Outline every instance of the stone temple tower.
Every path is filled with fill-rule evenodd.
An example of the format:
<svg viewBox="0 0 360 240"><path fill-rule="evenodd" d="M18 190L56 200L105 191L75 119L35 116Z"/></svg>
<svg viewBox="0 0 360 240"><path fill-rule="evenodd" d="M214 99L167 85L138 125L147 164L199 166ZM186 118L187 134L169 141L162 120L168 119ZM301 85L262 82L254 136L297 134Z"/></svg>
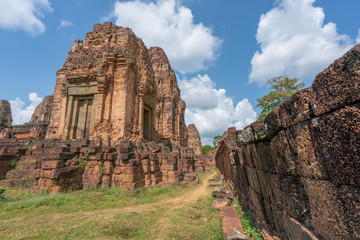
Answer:
<svg viewBox="0 0 360 240"><path fill-rule="evenodd" d="M119 140L162 141L183 146L187 146L187 130L184 119L185 105L181 98L175 75L163 50L157 47L149 49L145 46L141 39L135 36L131 29L117 26L111 23L95 24L92 32L88 33L83 41L75 40L65 63L57 72L57 77L53 100L51 119L47 132L47 138L66 139L80 139L84 138L108 140L115 142Z"/></svg>

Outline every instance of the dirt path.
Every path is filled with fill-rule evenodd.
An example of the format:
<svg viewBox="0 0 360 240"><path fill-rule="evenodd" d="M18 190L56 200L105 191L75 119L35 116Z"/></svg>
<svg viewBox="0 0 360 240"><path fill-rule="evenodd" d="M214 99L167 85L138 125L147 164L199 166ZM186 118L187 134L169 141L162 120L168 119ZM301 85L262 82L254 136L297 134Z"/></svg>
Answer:
<svg viewBox="0 0 360 240"><path fill-rule="evenodd" d="M180 196L171 198L168 198L155 203L144 204L135 206L130 206L122 208L109 210L109 211L113 212L114 211L122 211L129 212L133 211L135 212L139 211L140 212L145 209L149 210L157 208L160 206L166 206L168 210L169 211L173 211L173 210L195 202L200 198L208 196L210 192L212 191L208 189L208 185L209 179L213 177L216 173L213 173L205 178L197 187L186 193ZM104 211L102 210L98 210L102 212Z"/></svg>
<svg viewBox="0 0 360 240"><path fill-rule="evenodd" d="M185 208L189 205L197 202L199 199L207 197L211 192L208 186L209 179L213 177L215 173L209 176L208 176L203 180L199 186L189 192L187 192L179 197L171 198L161 201L157 204L166 206L163 217L157 221L154 225L160 227L154 228L153 232L154 231L160 233L160 236L165 236L169 233L169 229L168 225L171 225L171 217L176 209Z"/></svg>
<svg viewBox="0 0 360 240"><path fill-rule="evenodd" d="M140 213L143 211L149 211L158 209L160 207L166 207L166 211L168 213L174 211L174 210L196 202L201 198L211 195L211 189L208 188L208 183L210 178L214 177L217 173L213 173L213 174L206 176L206 178L202 180L200 184L194 188L180 196L175 197L171 198L167 198L154 203L141 204L134 206L129 206L120 208L110 209L102 209L91 211L83 212L79 213L85 218L91 218L95 216L101 215L105 220L109 220L118 214L122 214L131 212ZM77 213L68 213L54 214L54 218L60 219L66 217L73 215L79 215L78 211ZM165 217L160 220L159 224L166 221L166 214L165 212Z"/></svg>

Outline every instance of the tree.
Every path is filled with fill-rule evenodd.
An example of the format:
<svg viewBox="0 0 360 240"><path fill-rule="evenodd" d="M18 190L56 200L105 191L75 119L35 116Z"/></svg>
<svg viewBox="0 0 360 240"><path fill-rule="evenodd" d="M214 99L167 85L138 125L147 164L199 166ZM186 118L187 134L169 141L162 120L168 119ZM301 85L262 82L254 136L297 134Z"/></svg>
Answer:
<svg viewBox="0 0 360 240"><path fill-rule="evenodd" d="M279 107L282 102L304 87L305 85L303 81L299 82L299 78L289 78L285 75L280 75L282 76L271 78L273 79L268 80L266 84L267 84L269 89L274 89L271 92L259 99L257 99L257 103L256 107L261 109L260 117L259 115L258 120L264 119L266 115L273 110Z"/></svg>
<svg viewBox="0 0 360 240"><path fill-rule="evenodd" d="M211 150L215 148L209 145L205 145L203 146L202 147L202 154L204 155Z"/></svg>
<svg viewBox="0 0 360 240"><path fill-rule="evenodd" d="M217 146L218 141L221 140L222 136L218 135L216 136L215 137L214 135L213 140L214 138L213 143L215 149Z"/></svg>

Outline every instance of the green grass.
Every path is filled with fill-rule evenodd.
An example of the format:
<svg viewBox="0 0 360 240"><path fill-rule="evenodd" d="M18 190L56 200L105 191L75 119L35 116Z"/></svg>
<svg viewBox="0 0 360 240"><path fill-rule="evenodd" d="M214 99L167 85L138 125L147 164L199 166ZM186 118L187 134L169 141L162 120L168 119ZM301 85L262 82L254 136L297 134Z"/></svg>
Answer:
<svg viewBox="0 0 360 240"><path fill-rule="evenodd" d="M205 239L222 239L221 225L218 212L211 207L212 200L211 195L211 189L207 187L207 197L201 198L194 202L183 204L177 200L196 190L201 185L189 185L185 186L172 186L148 188L144 188L136 192L129 192L116 188L100 188L95 190L91 189L66 193L50 194L44 191L36 192L25 190L8 189L3 193L0 202L0 239L7 239ZM202 175L201 182L207 176Z"/></svg>
<svg viewBox="0 0 360 240"><path fill-rule="evenodd" d="M242 208L239 202L234 197L233 205L236 209L238 213L240 219L245 235L250 236L252 239L257 240L261 240L263 239L261 233L259 229L257 229L251 217L251 211L249 208L246 212L242 210Z"/></svg>

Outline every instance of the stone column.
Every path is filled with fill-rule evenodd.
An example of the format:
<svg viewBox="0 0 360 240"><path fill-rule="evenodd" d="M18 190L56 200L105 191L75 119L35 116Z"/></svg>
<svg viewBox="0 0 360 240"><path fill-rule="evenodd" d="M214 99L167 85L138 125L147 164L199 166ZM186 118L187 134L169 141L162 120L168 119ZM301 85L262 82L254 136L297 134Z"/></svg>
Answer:
<svg viewBox="0 0 360 240"><path fill-rule="evenodd" d="M73 139L76 135L76 134L75 130L77 126L76 127L77 123L77 114L78 104L79 100L78 99L74 99L73 101L73 105L72 109L73 109L71 113L72 117L72 119L70 131L70 136L67 136L71 139Z"/></svg>
<svg viewBox="0 0 360 240"><path fill-rule="evenodd" d="M139 124L138 126L140 135L139 133L139 136L142 140L143 138L143 127L144 115L143 117L144 113L144 105L143 94L140 94L139 97Z"/></svg>
<svg viewBox="0 0 360 240"><path fill-rule="evenodd" d="M71 129L70 130L71 115L72 117L73 106L74 96L70 95L68 98L68 100L66 110L66 115L64 129L63 133L62 138L65 139L69 138L69 133Z"/></svg>
<svg viewBox="0 0 360 240"><path fill-rule="evenodd" d="M98 86L98 93L96 97L97 101L98 101L96 105L97 106L96 113L96 123L101 123L103 122L104 108L105 101L106 85L103 83L99 83Z"/></svg>

